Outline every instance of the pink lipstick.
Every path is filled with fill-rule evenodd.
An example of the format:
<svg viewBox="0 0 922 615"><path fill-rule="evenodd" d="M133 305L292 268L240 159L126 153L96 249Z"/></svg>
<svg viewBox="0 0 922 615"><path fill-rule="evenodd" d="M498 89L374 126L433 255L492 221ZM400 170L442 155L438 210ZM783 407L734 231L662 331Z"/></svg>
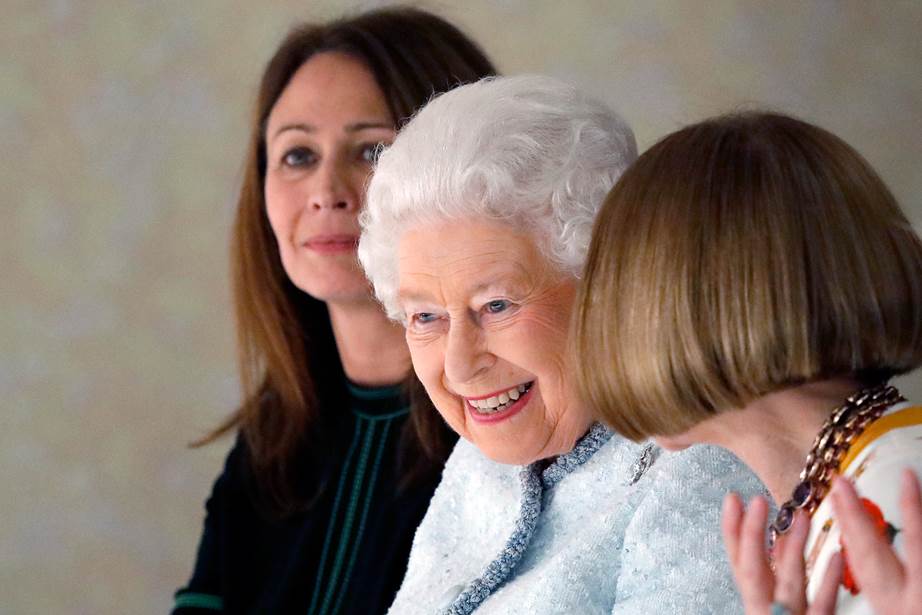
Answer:
<svg viewBox="0 0 922 615"><path fill-rule="evenodd" d="M477 406L476 402L491 398L493 395L477 397L465 398L465 402L466 408L471 418L476 422L484 424L497 423L509 418L523 410L530 400L536 382L532 381L524 385L524 391L520 393L518 399L512 400L504 404L499 404L496 409L490 408L482 408Z"/></svg>

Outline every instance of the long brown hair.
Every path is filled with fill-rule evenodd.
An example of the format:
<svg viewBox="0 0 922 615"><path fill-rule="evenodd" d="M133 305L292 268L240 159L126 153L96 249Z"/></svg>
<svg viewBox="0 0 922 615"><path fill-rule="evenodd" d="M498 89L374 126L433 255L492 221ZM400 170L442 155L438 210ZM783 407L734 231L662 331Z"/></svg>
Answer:
<svg viewBox="0 0 922 615"><path fill-rule="evenodd" d="M454 26L432 14L413 8L390 7L322 24L303 24L290 31L265 68L258 92L231 244L232 279L238 341L238 360L243 396L242 406L197 445L208 443L237 428L247 444L250 465L263 494L279 511L291 511L305 504L295 486L294 464L306 450L309 459L322 455L326 431L336 419L324 414L324 408L338 405L342 395L342 372L325 304L298 290L286 276L265 210L264 183L266 170L265 131L268 115L295 72L313 55L325 51L345 52L365 63L374 76L399 127L435 94L497 72L482 50ZM431 403L412 371L404 383L411 401L411 416L402 435L403 476L408 481L438 473L455 439Z"/></svg>
<svg viewBox="0 0 922 615"><path fill-rule="evenodd" d="M719 412L742 407L767 393L812 381L850 374L870 383L909 371L922 364L922 244L888 188L860 154L838 137L814 125L776 113L756 112L718 117L675 132L647 150L621 178L607 198L597 220L576 312L575 345L585 368L577 374L585 398L605 421L631 439L678 434Z"/></svg>

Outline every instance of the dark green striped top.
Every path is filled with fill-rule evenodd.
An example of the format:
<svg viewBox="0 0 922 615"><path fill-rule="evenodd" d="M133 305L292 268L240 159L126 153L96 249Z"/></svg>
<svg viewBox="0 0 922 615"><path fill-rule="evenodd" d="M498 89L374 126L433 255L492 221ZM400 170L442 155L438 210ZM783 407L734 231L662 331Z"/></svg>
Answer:
<svg viewBox="0 0 922 615"><path fill-rule="evenodd" d="M413 534L426 509L436 481L405 489L399 488L400 440L410 410L398 387L366 388L349 384L348 389L348 417L333 449L338 451L318 472L308 472L327 486L312 510L282 521L267 519L256 508L244 478L247 474L245 444L238 440L207 504L207 515L195 571L188 586L177 593L173 615L208 612L246 613L253 612L292 612L320 615L339 613L385 613L402 579Z"/></svg>
<svg viewBox="0 0 922 615"><path fill-rule="evenodd" d="M308 615L319 615L340 612L346 593L350 586L357 556L367 524L368 516L387 442L394 439L392 431L395 423L400 424L409 412L408 406L392 409L382 402L394 397L397 392L390 389L368 389L349 384L350 396L353 400L352 412L355 417L355 426L349 448L342 465L329 525L327 529Z"/></svg>

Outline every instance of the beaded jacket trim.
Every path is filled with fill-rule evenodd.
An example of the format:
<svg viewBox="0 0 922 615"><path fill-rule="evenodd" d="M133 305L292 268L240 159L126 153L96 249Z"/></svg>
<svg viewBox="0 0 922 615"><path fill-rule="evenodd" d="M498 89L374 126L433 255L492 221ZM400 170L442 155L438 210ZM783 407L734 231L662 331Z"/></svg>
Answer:
<svg viewBox="0 0 922 615"><path fill-rule="evenodd" d="M536 462L522 468L519 474L523 494L521 508L512 533L497 557L487 565L480 577L474 580L459 594L448 608L442 611L443 615L469 615L498 588L510 578L524 555L534 535L539 517L542 511L544 493L552 488L564 478L586 462L613 436L613 432L599 423L594 423L588 432L569 453L559 456L555 461L545 468L541 462Z"/></svg>

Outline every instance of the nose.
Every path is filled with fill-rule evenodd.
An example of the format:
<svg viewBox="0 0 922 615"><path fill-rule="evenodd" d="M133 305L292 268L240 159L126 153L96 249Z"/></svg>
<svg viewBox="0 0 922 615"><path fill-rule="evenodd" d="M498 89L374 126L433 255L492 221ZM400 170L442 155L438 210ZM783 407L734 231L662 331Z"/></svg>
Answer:
<svg viewBox="0 0 922 615"><path fill-rule="evenodd" d="M472 382L485 373L495 363L495 357L487 350L482 330L474 322L466 321L453 321L449 329L445 351L444 366L445 375L450 382L459 384Z"/></svg>
<svg viewBox="0 0 922 615"><path fill-rule="evenodd" d="M342 162L328 158L321 163L315 172L313 185L309 195L309 204L312 210L338 210L355 211L360 207L360 199L355 181L350 177L349 171Z"/></svg>

